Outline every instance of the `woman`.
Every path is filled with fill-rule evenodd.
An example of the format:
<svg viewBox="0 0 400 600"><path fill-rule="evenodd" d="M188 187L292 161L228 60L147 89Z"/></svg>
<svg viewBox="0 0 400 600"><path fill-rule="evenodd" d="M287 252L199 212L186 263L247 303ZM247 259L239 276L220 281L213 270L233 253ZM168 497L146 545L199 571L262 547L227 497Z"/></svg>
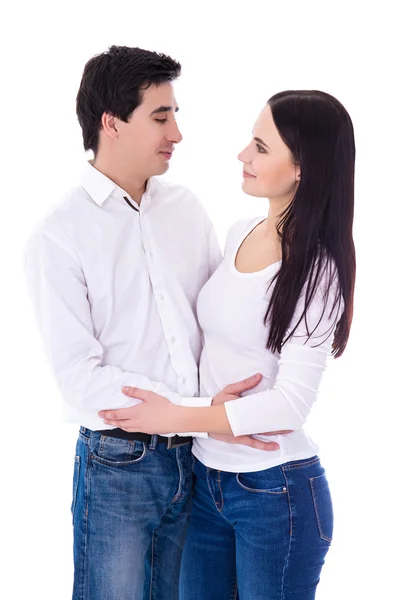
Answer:
<svg viewBox="0 0 400 600"><path fill-rule="evenodd" d="M252 142L238 155L244 166L243 191L252 196L270 198L269 216L236 223L228 233L224 260L200 293L197 312L204 334L204 347L200 366L201 396L214 396L229 383L259 371L262 380L247 396L207 408L190 408L173 405L156 394L130 389L125 393L144 400L128 420L123 410L114 419L105 421L129 431L167 432L202 431L212 434L206 439L195 438L193 445L195 482L194 501L182 566L181 593L182 600L227 600L234 597L237 584L240 600L273 599L314 599L321 569L332 539L333 517L329 487L314 444L302 428L316 398L329 353L339 358L347 344L352 318L355 271L355 251L352 237L355 147L351 117L334 97L320 91L286 91L273 96L261 113L254 127ZM280 448L270 452L228 443L230 433L236 436L293 429L291 433L274 437Z"/></svg>

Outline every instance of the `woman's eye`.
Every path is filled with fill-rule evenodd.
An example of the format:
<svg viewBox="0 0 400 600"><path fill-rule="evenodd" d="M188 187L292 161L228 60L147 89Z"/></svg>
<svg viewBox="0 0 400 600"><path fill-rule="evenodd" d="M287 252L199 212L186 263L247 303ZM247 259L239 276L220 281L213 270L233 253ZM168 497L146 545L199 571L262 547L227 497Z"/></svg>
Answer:
<svg viewBox="0 0 400 600"><path fill-rule="evenodd" d="M256 146L259 152L262 153L267 153L267 152L261 145L257 143Z"/></svg>

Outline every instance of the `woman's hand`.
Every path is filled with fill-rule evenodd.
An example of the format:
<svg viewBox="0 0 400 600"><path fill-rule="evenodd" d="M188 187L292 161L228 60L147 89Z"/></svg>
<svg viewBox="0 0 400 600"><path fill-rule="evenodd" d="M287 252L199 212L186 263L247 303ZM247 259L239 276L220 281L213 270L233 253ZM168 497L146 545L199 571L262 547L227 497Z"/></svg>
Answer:
<svg viewBox="0 0 400 600"><path fill-rule="evenodd" d="M209 434L209 437L228 443L248 446L257 449L267 451L275 451L279 449L279 444L275 442L267 442L256 439L250 435L244 435L235 437L233 434ZM268 432L258 435L281 435L293 432L291 430L282 430L280 431Z"/></svg>
<svg viewBox="0 0 400 600"><path fill-rule="evenodd" d="M129 396L143 401L143 403L132 407L114 410L103 410L98 413L105 423L109 424L129 432L142 432L150 434L159 434L170 433L174 431L174 425L178 417L180 407L173 404L166 398L156 393L148 391L129 387Z"/></svg>

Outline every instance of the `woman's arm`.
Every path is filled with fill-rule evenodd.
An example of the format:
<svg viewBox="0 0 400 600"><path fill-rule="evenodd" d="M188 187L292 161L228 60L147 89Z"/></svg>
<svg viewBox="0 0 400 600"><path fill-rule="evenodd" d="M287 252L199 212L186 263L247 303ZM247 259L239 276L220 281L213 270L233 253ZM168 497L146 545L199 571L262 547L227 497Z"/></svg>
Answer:
<svg viewBox="0 0 400 600"><path fill-rule="evenodd" d="M306 318L301 318L304 306L304 294L299 300L288 333L299 323L294 335L282 348L277 377L274 385L271 389L241 397L227 398L222 405L219 397L214 398L212 407L191 408L171 405L168 407L162 402L163 398L153 393L135 389L124 392L129 396L142 399L144 404L134 409L136 421L125 425L139 428L131 431L148 431L145 427L152 427L161 434L165 427L179 431L195 430L201 432L225 434L233 433L235 436L250 435L266 431L287 430L295 430L302 427L317 397L320 384L331 350L335 327L342 313L343 305L342 301L336 302L337 286L332 285L327 298L324 297L325 283L323 278L308 309Z"/></svg>
<svg viewBox="0 0 400 600"><path fill-rule="evenodd" d="M173 429L178 432L194 430L211 434L233 434L237 436L257 434L261 432L300 429L304 423L317 397L319 387L330 350L326 347L314 348L288 343L282 351L278 374L275 384L271 389L226 401L222 398L217 396L210 407L193 407L177 406L167 402L165 398L151 392L135 388L129 388L124 392L130 396L142 400L144 404L138 407L109 413L109 423L131 431L162 432ZM124 420L116 422L111 419L116 416Z"/></svg>

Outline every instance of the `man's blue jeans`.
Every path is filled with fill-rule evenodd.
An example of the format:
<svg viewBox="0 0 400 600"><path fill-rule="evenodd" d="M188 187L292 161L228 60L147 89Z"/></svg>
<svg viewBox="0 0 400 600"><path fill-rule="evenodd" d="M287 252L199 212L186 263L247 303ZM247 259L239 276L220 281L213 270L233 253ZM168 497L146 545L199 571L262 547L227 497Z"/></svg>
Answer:
<svg viewBox="0 0 400 600"><path fill-rule="evenodd" d="M179 573L192 496L192 460L191 443L167 450L166 444L156 443L156 435L150 444L113 438L81 427L76 449L72 509L74 532L74 579L73 600L178 600Z"/></svg>

